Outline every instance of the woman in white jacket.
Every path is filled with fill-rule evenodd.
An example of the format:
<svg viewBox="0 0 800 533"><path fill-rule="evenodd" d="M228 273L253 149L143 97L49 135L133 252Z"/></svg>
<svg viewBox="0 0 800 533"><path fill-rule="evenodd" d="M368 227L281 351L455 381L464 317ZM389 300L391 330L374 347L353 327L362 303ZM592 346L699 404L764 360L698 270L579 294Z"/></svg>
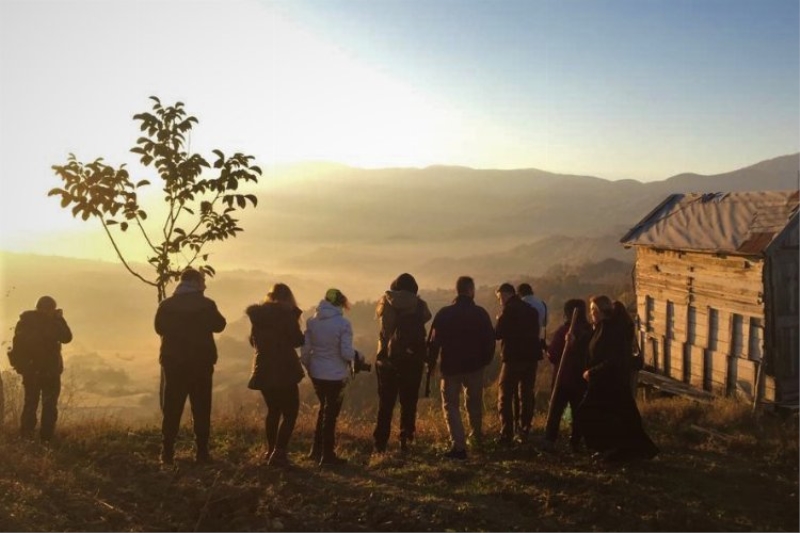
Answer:
<svg viewBox="0 0 800 533"><path fill-rule="evenodd" d="M352 325L343 315L343 309L349 309L349 303L345 295L337 289L329 289L324 298L317 307L314 316L308 319L305 334L305 342L301 351L301 360L312 380L315 392L320 402L313 445L309 457L319 461L320 466L330 464L338 464L345 461L335 455L335 443L336 421L342 405L344 389L354 356Z"/></svg>

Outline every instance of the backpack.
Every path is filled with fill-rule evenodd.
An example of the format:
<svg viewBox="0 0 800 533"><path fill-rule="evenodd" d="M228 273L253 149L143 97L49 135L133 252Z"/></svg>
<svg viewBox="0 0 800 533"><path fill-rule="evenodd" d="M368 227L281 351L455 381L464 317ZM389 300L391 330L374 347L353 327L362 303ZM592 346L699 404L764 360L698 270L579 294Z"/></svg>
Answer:
<svg viewBox="0 0 800 533"><path fill-rule="evenodd" d="M389 353L390 357L407 357L411 356L424 357L426 352L426 334L425 325L422 316L424 302L418 300L416 310L412 313L398 314L396 322L396 328L389 341Z"/></svg>
<svg viewBox="0 0 800 533"><path fill-rule="evenodd" d="M8 348L7 353L10 365L19 375L29 368L33 363L37 349L38 341L32 333L25 327L20 327L18 323L12 342L12 345Z"/></svg>

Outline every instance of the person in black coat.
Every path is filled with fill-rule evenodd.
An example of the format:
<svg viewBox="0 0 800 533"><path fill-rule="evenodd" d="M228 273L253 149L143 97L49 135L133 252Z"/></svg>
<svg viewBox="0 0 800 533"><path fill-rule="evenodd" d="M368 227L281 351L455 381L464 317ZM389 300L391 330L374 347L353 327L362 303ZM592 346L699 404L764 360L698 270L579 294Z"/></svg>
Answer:
<svg viewBox="0 0 800 533"><path fill-rule="evenodd" d="M503 283L495 293L502 303L503 309L497 320L495 329L496 339L501 340L501 366L498 391L498 408L500 416L501 427L499 440L500 444L511 444L514 438L515 426L512 405L515 395L521 400L519 438L525 440L530 431L534 413L534 391L538 362L542 357L540 337L540 323L537 309L523 302L516 294L514 287L508 283Z"/></svg>
<svg viewBox="0 0 800 533"><path fill-rule="evenodd" d="M434 368L441 352L440 365L442 404L452 446L443 456L448 459L463 460L467 459L465 431L460 411L461 393L465 392L465 403L471 430L471 437L478 443L482 438L483 396L483 376L485 367L492 361L495 348L495 333L489 316L485 309L475 304L475 282L470 276L460 276L456 283L457 296L451 305L441 308L433 319L428 340L428 364Z"/></svg>
<svg viewBox="0 0 800 533"><path fill-rule="evenodd" d="M291 290L287 285L278 282L269 292L264 303L250 306L245 310L252 324L250 342L256 350L251 377L247 387L261 392L267 407L265 428L268 450L265 456L269 465L288 465L287 449L289 441L295 425L299 409L299 392L298 383L303 379L304 373L296 349L304 344L304 335L300 328L299 321L301 314Z"/></svg>
<svg viewBox="0 0 800 533"><path fill-rule="evenodd" d="M586 394L576 414L576 421L579 432L590 449L600 453L603 459L609 461L622 461L640 458L653 458L659 450L643 430L641 417L629 389L630 366L629 350L625 344L630 342L624 325L614 318L612 301L604 295L590 298L590 315L595 329L589 345L589 361L583 375L588 384Z"/></svg>
<svg viewBox="0 0 800 533"><path fill-rule="evenodd" d="M160 458L163 464L172 464L174 459L174 446L187 396L191 405L196 447L196 462L210 462L209 445L213 370L218 357L213 334L223 331L227 322L219 312L214 301L204 296L205 282L203 273L188 267L181 275L180 282L172 295L161 302L155 315L155 330L161 337L160 361L162 368L162 415L162 449Z"/></svg>
<svg viewBox="0 0 800 533"><path fill-rule="evenodd" d="M63 371L62 344L69 343L72 339L72 333L54 299L49 296L43 296L37 302L36 309L23 312L15 328L12 351L12 363L16 371L23 376L24 404L21 416L21 433L23 437L32 437L37 423L37 411L41 399L42 408L41 412L40 439L45 442L52 439L58 415L57 406L61 388L61 375Z"/></svg>

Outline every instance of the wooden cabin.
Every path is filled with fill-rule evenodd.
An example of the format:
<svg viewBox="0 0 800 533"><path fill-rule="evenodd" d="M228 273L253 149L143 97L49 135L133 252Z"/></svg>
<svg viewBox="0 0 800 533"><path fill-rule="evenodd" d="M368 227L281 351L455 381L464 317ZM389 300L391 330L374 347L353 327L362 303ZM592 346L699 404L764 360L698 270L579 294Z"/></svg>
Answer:
<svg viewBox="0 0 800 533"><path fill-rule="evenodd" d="M634 247L636 254L634 278L639 324L639 340L647 369L702 390L717 394L743 396L755 402L797 403L800 350L798 343L798 197L798 191L672 194L620 239L624 247Z"/></svg>

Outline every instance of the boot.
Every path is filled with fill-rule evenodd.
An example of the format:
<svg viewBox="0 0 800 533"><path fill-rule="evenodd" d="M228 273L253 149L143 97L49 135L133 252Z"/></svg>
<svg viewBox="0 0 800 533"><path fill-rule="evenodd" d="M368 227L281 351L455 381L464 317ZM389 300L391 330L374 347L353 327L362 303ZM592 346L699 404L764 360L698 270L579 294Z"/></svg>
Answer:
<svg viewBox="0 0 800 533"><path fill-rule="evenodd" d="M321 438L319 438L315 435L312 447L307 457L309 459L315 462L319 462L322 457L322 451Z"/></svg>
<svg viewBox="0 0 800 533"><path fill-rule="evenodd" d="M319 462L319 467L330 466L336 466L346 464L347 460L343 458L337 456L334 452L329 452L331 453L323 454Z"/></svg>
<svg viewBox="0 0 800 533"><path fill-rule="evenodd" d="M213 462L209 452L209 447L207 441L198 441L196 445L196 449L195 462L203 464Z"/></svg>
<svg viewBox="0 0 800 533"><path fill-rule="evenodd" d="M159 458L162 465L172 465L174 462L174 445L171 443L163 443Z"/></svg>
<svg viewBox="0 0 800 533"><path fill-rule="evenodd" d="M278 449L276 448L270 455L267 462L268 466L282 467L289 466L290 463L287 454L285 450Z"/></svg>

